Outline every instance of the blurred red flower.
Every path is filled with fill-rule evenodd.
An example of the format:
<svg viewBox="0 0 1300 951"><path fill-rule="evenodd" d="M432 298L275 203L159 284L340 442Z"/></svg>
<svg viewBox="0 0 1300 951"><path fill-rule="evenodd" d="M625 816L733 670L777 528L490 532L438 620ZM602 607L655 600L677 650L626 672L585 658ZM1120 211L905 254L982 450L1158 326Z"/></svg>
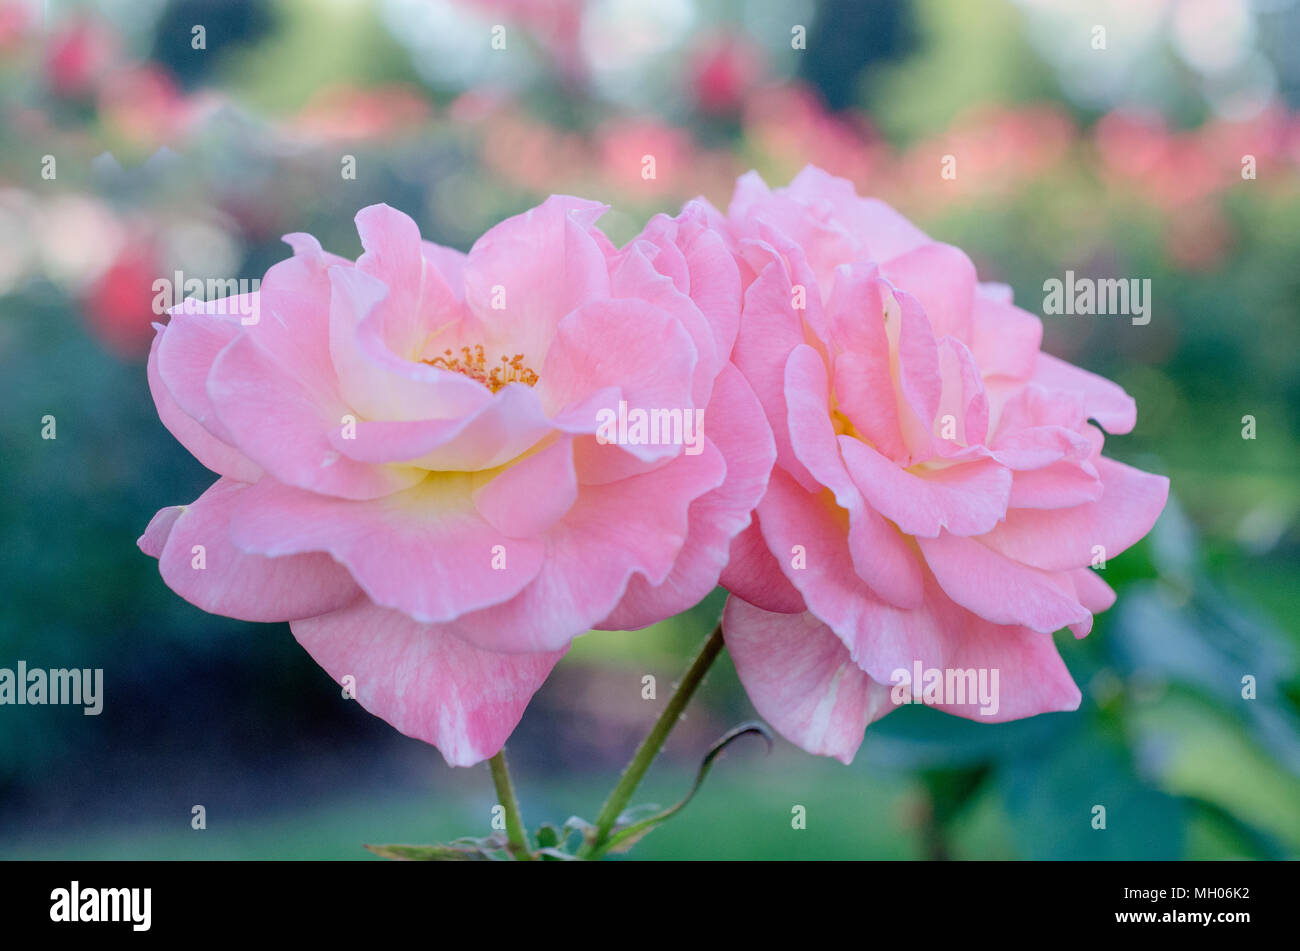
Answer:
<svg viewBox="0 0 1300 951"><path fill-rule="evenodd" d="M48 84L57 95L68 98L89 96L117 58L120 47L116 36L100 23L86 18L77 18L61 28L50 40L45 51L45 73Z"/></svg>
<svg viewBox="0 0 1300 951"><path fill-rule="evenodd" d="M689 69L696 105L703 112L713 114L731 114L739 111L752 88L764 74L763 61L759 50L745 40L732 37L718 36L706 40L693 55Z"/></svg>
<svg viewBox="0 0 1300 951"><path fill-rule="evenodd" d="M113 352L121 356L130 358L147 356L154 333L152 323L160 318L153 311L154 283L162 274L159 249L150 238L137 238L126 242L107 269L84 290L82 297L83 312L94 335Z"/></svg>

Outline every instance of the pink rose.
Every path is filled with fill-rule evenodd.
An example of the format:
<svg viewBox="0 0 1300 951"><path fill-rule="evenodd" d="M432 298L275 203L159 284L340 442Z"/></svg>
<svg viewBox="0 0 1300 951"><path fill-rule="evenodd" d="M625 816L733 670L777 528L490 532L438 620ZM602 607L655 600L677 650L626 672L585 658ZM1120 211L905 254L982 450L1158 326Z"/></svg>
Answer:
<svg viewBox="0 0 1300 951"><path fill-rule="evenodd" d="M731 545L764 490L775 452L760 404L729 358L740 314L738 266L697 206L675 220L659 218L625 249L615 250L595 225L605 206L568 197L555 197L485 233L468 255L422 241L413 220L383 204L361 210L356 219L364 253L355 264L330 254L305 233L286 237L295 255L271 268L256 292L214 303L181 305L155 339L147 369L160 418L184 445L221 478L193 504L160 510L139 542L174 591L206 611L254 621L290 621L294 636L335 680L354 684L359 703L401 731L435 744L452 765L470 765L498 752L532 696L574 637L593 627L640 627L689 608L715 586ZM611 416L639 411L709 422L672 442L669 424L654 442L601 426Z"/></svg>
<svg viewBox="0 0 1300 951"><path fill-rule="evenodd" d="M759 712L791 740L813 752L851 761L869 724L909 698L964 716L996 722L1078 707L1080 696L1053 643L1052 632L1066 626L1082 638L1115 594L1089 565L1123 551L1147 533L1167 501L1168 481L1101 456L1105 432L1128 432L1135 424L1135 405L1118 385L1040 352L1040 319L1012 305L1008 287L978 283L973 265L959 249L935 242L882 202L858 197L849 183L808 167L787 188L771 191L753 172L739 180L726 222L748 286L734 359L762 403L775 434L778 461L753 525L737 538L722 582L733 592L724 614L724 633L738 672ZM981 700L960 671L985 674L996 696ZM930 670L944 679L931 693Z"/></svg>

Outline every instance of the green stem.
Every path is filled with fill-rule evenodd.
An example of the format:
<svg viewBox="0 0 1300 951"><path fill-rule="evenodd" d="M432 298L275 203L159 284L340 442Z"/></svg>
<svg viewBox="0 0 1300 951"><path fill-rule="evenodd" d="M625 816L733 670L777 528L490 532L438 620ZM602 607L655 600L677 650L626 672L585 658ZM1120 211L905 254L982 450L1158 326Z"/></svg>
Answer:
<svg viewBox="0 0 1300 951"><path fill-rule="evenodd" d="M504 748L488 761L499 801L505 811L507 842L507 850L516 860L529 860L533 858L529 845L518 802L510 776Z"/></svg>
<svg viewBox="0 0 1300 951"><path fill-rule="evenodd" d="M618 784L611 793L596 820L594 836L582 845L577 854L579 858L590 858L602 853L615 823L624 810L642 779L702 681L708 670L724 646L720 622L704 644L676 688L667 705L625 769Z"/></svg>

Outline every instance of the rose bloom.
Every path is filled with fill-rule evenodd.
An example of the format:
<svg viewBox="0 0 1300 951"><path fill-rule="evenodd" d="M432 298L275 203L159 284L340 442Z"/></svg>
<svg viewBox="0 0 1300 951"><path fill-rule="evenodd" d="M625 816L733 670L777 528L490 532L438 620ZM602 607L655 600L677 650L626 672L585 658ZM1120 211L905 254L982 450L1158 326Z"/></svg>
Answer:
<svg viewBox="0 0 1300 951"><path fill-rule="evenodd" d="M891 711L899 700L916 699L965 717L1000 721L1077 708L1081 697L1053 643L1052 633L1065 626L1082 638L1116 595L1089 565L1122 552L1148 532L1166 502L1169 481L1103 457L1104 433L1128 432L1135 424L1135 405L1118 385L1040 352L1041 321L1012 304L1009 287L978 283L974 267L961 250L935 242L882 202L858 197L850 183L809 167L786 188L772 191L753 172L739 180L726 220L719 219L743 265L746 294L734 359L762 403L775 434L778 460L753 525L737 538L723 582L733 593L724 612L724 634L741 679L760 713L793 742L812 752L851 761L869 723ZM911 683L918 661L923 671L959 671L998 673L995 703Z"/></svg>
<svg viewBox="0 0 1300 951"><path fill-rule="evenodd" d="M676 219L660 218L619 251L594 227L605 206L557 196L488 231L467 255L422 240L412 219L382 204L356 216L364 254L354 263L327 253L307 234L287 236L295 255L269 269L257 293L205 304L186 301L157 332L147 370L161 421L219 479L194 503L160 510L139 542L173 590L204 610L251 621L289 621L295 637L335 680L352 677L358 702L403 732L435 744L452 765L469 765L496 754L571 639L593 627L641 627L691 607L716 585L733 537L747 525L776 455L760 403L729 359L740 315L738 266L697 205ZM704 410L704 437L693 444L598 439L599 419L622 404L634 410Z"/></svg>

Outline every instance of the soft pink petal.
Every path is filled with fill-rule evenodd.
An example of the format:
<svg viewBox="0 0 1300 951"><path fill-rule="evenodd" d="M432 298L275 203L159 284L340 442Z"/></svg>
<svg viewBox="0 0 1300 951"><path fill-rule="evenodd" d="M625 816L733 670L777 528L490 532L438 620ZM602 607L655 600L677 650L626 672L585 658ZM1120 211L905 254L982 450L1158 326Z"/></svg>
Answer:
<svg viewBox="0 0 1300 951"><path fill-rule="evenodd" d="M849 472L870 505L909 535L935 537L944 529L959 535L979 535L989 531L1005 516L1012 477L1010 471L989 458L918 472L902 469L859 440L841 436L839 442Z"/></svg>
<svg viewBox="0 0 1300 951"><path fill-rule="evenodd" d="M1055 509L1066 508L1094 501L1101 497L1103 486L1092 465L1061 462L1039 469L1014 472L1008 507L1012 509L1023 508Z"/></svg>
<svg viewBox="0 0 1300 951"><path fill-rule="evenodd" d="M1089 565L1094 557L1094 548L1100 545L1106 559L1114 557L1144 537L1156 521L1167 500L1169 482L1166 477L1147 473L1106 458L1100 458L1095 464L1104 488L1100 500L1065 509L1016 509L1007 513L1006 521L993 529L981 540L988 546L1019 562L1050 571L1063 571Z"/></svg>
<svg viewBox="0 0 1300 951"><path fill-rule="evenodd" d="M350 676L359 704L403 733L437 746L450 766L471 766L498 753L521 718L529 701L564 652L501 654L474 648L437 625L422 625L401 614L364 601L332 613L292 623L295 638L337 683Z"/></svg>
<svg viewBox="0 0 1300 951"><path fill-rule="evenodd" d="M920 591L914 591L912 577L919 574L919 566L912 552L886 549L856 553L850 544L848 519L827 490L815 495L806 492L781 470L773 470L767 493L758 507L758 518L762 534L783 572L813 612L837 630L853 625L858 617L875 599L860 572L867 566L861 555L876 555L874 569L870 576L876 585L895 599L919 603Z"/></svg>
<svg viewBox="0 0 1300 951"><path fill-rule="evenodd" d="M542 534L570 510L578 498L578 486L573 453L573 439L565 436L549 446L510 465L484 485L474 491L473 500L480 514L498 530L513 537L527 538Z"/></svg>
<svg viewBox="0 0 1300 951"><path fill-rule="evenodd" d="M1033 374L1042 338L1042 322L1037 316L1012 305L1008 288L1005 300L979 295L974 300L971 326L970 349L983 374L987 376L1005 376L1017 379L1026 379Z"/></svg>
<svg viewBox="0 0 1300 951"><path fill-rule="evenodd" d="M738 597L765 610L780 613L796 613L804 611L806 607L803 598L786 577L763 537L755 512L754 521L733 539L728 562L720 576L720 584Z"/></svg>
<svg viewBox="0 0 1300 951"><path fill-rule="evenodd" d="M1063 573L1073 586L1078 600L1091 614L1086 622L1069 625L1076 638L1086 637L1092 630L1094 615L1109 609L1116 601L1116 592L1093 570L1086 567Z"/></svg>
<svg viewBox="0 0 1300 951"><path fill-rule="evenodd" d="M1040 352L1032 379L1049 390L1082 395L1087 414L1096 420L1109 434L1120 434L1130 432L1136 423L1136 406L1132 398L1118 385L1104 378L1044 353Z"/></svg>
<svg viewBox="0 0 1300 951"><path fill-rule="evenodd" d="M137 541L138 547L147 555L156 559L160 557L175 521L184 510L184 506L177 505L163 508L154 515L143 534Z"/></svg>
<svg viewBox="0 0 1300 951"><path fill-rule="evenodd" d="M249 486L222 478L191 504L157 514L139 543L148 554L158 550L160 572L165 582L179 595L207 612L249 621L272 622L308 617L340 608L361 596L346 569L324 554L304 554L270 558L244 552L232 545L229 535L231 517ZM168 533L160 549L158 544L164 529Z"/></svg>
<svg viewBox="0 0 1300 951"><path fill-rule="evenodd" d="M258 323L244 330L284 373L322 401L338 401L339 381L330 353L330 282L327 269L332 266L352 267L351 262L323 251L314 237L301 233L285 235L284 239L294 250L293 257L275 264L267 271L260 285L260 311Z"/></svg>
<svg viewBox="0 0 1300 951"><path fill-rule="evenodd" d="M639 574L632 578L616 610L599 626L620 629L636 629L680 613L695 605L716 586L731 551L731 540L750 523L752 511L764 494L775 457L775 448L759 403L735 367L726 364L717 380L705 418L721 421L708 435L727 463L724 483L690 503L688 537L667 579L655 586Z"/></svg>
<svg viewBox="0 0 1300 951"><path fill-rule="evenodd" d="M876 681L888 684L898 683L897 671L912 671L917 661L925 668L986 671L987 685L992 687L992 671L997 670L996 710L982 711L982 703L967 696L965 703L945 702L935 705L946 712L984 722L1003 722L1048 712L1078 709L1081 697L1050 636L1018 626L999 625L989 622L952 602L933 579L929 579L922 608L904 611L879 602L868 602L852 625L832 627L848 647L856 663Z"/></svg>
<svg viewBox="0 0 1300 951"><path fill-rule="evenodd" d="M175 309L167 327L155 337L154 370L180 409L203 426L217 439L228 444L234 444L232 435L219 419L205 386L214 362L221 351L241 334L238 318L211 315L195 312L196 302L188 299L183 307Z"/></svg>
<svg viewBox="0 0 1300 951"><path fill-rule="evenodd" d="M606 298L610 291L605 255L588 231L607 208L598 203L565 196L552 196L539 206L496 225L473 244L465 269L466 301L487 331L489 348L523 354L527 365L537 369L542 365L560 320L583 304ZM493 308L494 288L504 289L505 307Z"/></svg>
<svg viewBox="0 0 1300 951"><path fill-rule="evenodd" d="M916 297L920 302L938 339L950 335L962 341L970 339L976 280L975 268L966 254L956 247L936 242L932 242L913 249L882 264L882 275L893 284Z"/></svg>
<svg viewBox="0 0 1300 951"><path fill-rule="evenodd" d="M1091 612L1095 614L1108 610L1116 602L1116 592L1093 568L1079 568L1068 572L1077 592L1080 603Z"/></svg>
<svg viewBox="0 0 1300 951"><path fill-rule="evenodd" d="M853 662L844 644L823 624L809 613L781 614L767 612L732 596L724 609L723 626L726 643L740 679L759 714L792 742L811 753L832 756L847 764L852 761L868 724L890 712L889 690L874 681Z"/></svg>
<svg viewBox="0 0 1300 951"><path fill-rule="evenodd" d="M438 271L446 285L459 300L463 301L464 293L464 272L468 257L464 252L428 241L424 239L421 243L423 257Z"/></svg>
<svg viewBox="0 0 1300 951"><path fill-rule="evenodd" d="M419 361L417 355L394 353L389 340L399 332L388 329L398 320L401 310L389 287L380 280L356 268L329 268L331 287L329 318L331 358L338 375L340 396L360 417L372 420L417 420L454 418L471 411L491 399L489 388L468 376Z"/></svg>
<svg viewBox="0 0 1300 951"><path fill-rule="evenodd" d="M661 213L653 216L639 234L622 249L606 251L606 257L611 266L611 272L615 272L629 253L635 250L653 263L654 270L663 276L668 277L677 292L686 295L691 293L690 270L685 257L677 242L677 220Z"/></svg>
<svg viewBox="0 0 1300 951"><path fill-rule="evenodd" d="M834 286L827 308L828 320L838 348L833 363L834 388L837 407L860 433L889 458L903 462L907 454L900 423L886 322L881 282L873 266L855 267L844 266L837 269Z"/></svg>
<svg viewBox="0 0 1300 951"><path fill-rule="evenodd" d="M283 372L248 336L242 336L221 352L208 379L208 393L224 426L231 434L236 446L281 482L345 498L374 498L407 488L423 478L423 473L412 468L372 465L343 456L330 444L329 431L344 424L351 412L346 405L324 403Z"/></svg>
<svg viewBox="0 0 1300 951"><path fill-rule="evenodd" d="M458 635L486 649L509 651L551 650L560 648L610 615L634 574L643 575L651 585L658 586L668 578L688 536L688 504L724 483L726 469L720 453L709 443L699 456L680 455L653 472L606 485L584 486L574 506L545 536L545 557L535 580L510 602L460 616L450 626Z"/></svg>
<svg viewBox="0 0 1300 951"><path fill-rule="evenodd" d="M475 509L471 496L474 478L466 473L431 474L417 486L376 501L355 501L324 496L264 480L246 491L234 516L231 537L241 549L268 555L326 552L346 567L373 602L402 611L421 622L438 623L512 598L539 574L545 545L539 540L510 537L491 526Z"/></svg>
<svg viewBox="0 0 1300 951"><path fill-rule="evenodd" d="M998 435L987 455L1005 466L1018 472L1037 470L1064 461L1077 466L1095 455L1093 442L1085 431L1073 431L1061 426L1037 426Z"/></svg>
<svg viewBox="0 0 1300 951"><path fill-rule="evenodd" d="M1031 383L1016 388L1013 394L1003 402L999 418L994 445L1001 439L1025 430L1051 426L1078 432L1087 422L1083 392L1061 391L1052 391L1041 385Z"/></svg>
<svg viewBox="0 0 1300 951"><path fill-rule="evenodd" d="M638 300L606 300L586 305L572 313L558 325L538 386L546 406L552 413L564 409L607 387L619 387L631 406L654 407L685 407L691 404L691 379L697 356L693 341L677 319L662 309Z"/></svg>
<svg viewBox="0 0 1300 951"><path fill-rule="evenodd" d="M819 204L831 210L848 231L865 239L864 256L881 262L892 259L930 242L929 238L905 217L880 199L858 197L851 182L809 165L797 174L788 190L791 196L810 205Z"/></svg>
<svg viewBox="0 0 1300 951"><path fill-rule="evenodd" d="M883 597L900 606L915 606L921 595L920 568L902 536L873 509L864 504L862 495L846 470L829 416L826 372L820 356L808 345L800 345L792 353L787 365L786 388L792 446L796 455L818 481L834 493L836 504L848 514L848 544L855 568L864 581Z"/></svg>
<svg viewBox="0 0 1300 951"><path fill-rule="evenodd" d="M924 461L933 455L934 428L943 386L940 370L938 344L927 318L916 299L901 290L895 290L894 297L897 303L898 320L888 319L886 326L896 352L898 386L903 398L904 412L899 416L905 442L914 462Z"/></svg>
<svg viewBox="0 0 1300 951"><path fill-rule="evenodd" d="M181 409L162 380L157 367L159 345L166 329L161 327L153 341L147 368L148 383L161 422L198 461L213 472L240 481L255 482L263 471L237 449L212 435L208 429Z"/></svg>
<svg viewBox="0 0 1300 951"><path fill-rule="evenodd" d="M602 398L590 401L592 405L586 409L570 410L553 421L558 428L575 435L574 443L575 465L580 485L598 485L611 483L649 472L668 464L678 453L660 458L643 459L631 454L624 447L614 443L603 443L589 433L596 427L590 425L599 410L617 403L622 395L616 388Z"/></svg>
<svg viewBox="0 0 1300 951"><path fill-rule="evenodd" d="M1074 599L1072 586L1068 581L1012 561L982 545L978 540L942 533L936 538L918 538L917 543L936 579L947 595L959 605L993 623L1022 625L1036 631L1049 634L1065 626L1087 621L1091 614Z"/></svg>
<svg viewBox="0 0 1300 951"><path fill-rule="evenodd" d="M830 330L827 324L822 289L831 287L834 279L834 256L824 262L820 274L814 266L816 252L806 244L792 240L784 231L773 228L765 221L759 224L759 240L748 242L746 253L752 256L765 256L780 263L788 274L792 290L802 288L803 306L797 310L798 317L805 330L805 339L825 354L830 344Z"/></svg>
<svg viewBox="0 0 1300 951"><path fill-rule="evenodd" d="M840 262L858 258L863 244L835 216L836 208L825 199L794 196L787 188L771 193L753 171L739 178L729 210L729 217L742 241L758 239L778 249L784 258L796 252L800 261L799 268L807 274L793 279L805 285L811 298L820 286L829 288L833 269ZM756 272L763 267L750 261Z"/></svg>
<svg viewBox="0 0 1300 951"><path fill-rule="evenodd" d="M330 445L341 454L353 460L370 463L398 462L435 471L470 471L494 468L508 462L523 453L554 429L542 408L536 390L522 383L512 383L504 387L475 409L455 418L404 421L364 420L335 425L328 435Z"/></svg>
<svg viewBox="0 0 1300 951"><path fill-rule="evenodd" d="M738 331L741 312L741 283L736 261L729 251L723 238L708 221L708 211L704 203L693 200L685 205L677 223L677 241L688 266L691 298L707 319L714 336L715 349L720 359L726 359L733 349Z"/></svg>
<svg viewBox="0 0 1300 951"><path fill-rule="evenodd" d="M409 360L420 359L424 339L459 312L460 302L438 269L426 260L418 226L409 216L385 204L377 204L362 209L356 216L357 230L365 251L356 264L356 268L382 281L389 291L387 302L391 308L391 318L385 322L385 343L395 355Z"/></svg>
<svg viewBox="0 0 1300 951"><path fill-rule="evenodd" d="M939 349L942 394L937 412L936 437L935 444L941 455L958 446L971 446L982 445L988 436L989 418L989 403L979 370L966 346L955 338L949 337L941 341ZM946 440L943 436L946 419L950 414L953 418L954 439Z"/></svg>
<svg viewBox="0 0 1300 951"><path fill-rule="evenodd" d="M697 355L692 384L692 406L706 406L713 381L725 357L718 355L713 334L705 317L690 297L675 288L672 280L655 269L635 242L625 253L611 276L611 290L617 297L632 298L647 303L674 317L690 337Z"/></svg>
<svg viewBox="0 0 1300 951"><path fill-rule="evenodd" d="M799 321L791 306L791 288L788 276L778 262L766 266L746 292L744 314L732 359L755 392L771 425L777 449L778 463L810 490L817 483L798 461L790 445L785 392L785 367L791 351L804 342Z"/></svg>

